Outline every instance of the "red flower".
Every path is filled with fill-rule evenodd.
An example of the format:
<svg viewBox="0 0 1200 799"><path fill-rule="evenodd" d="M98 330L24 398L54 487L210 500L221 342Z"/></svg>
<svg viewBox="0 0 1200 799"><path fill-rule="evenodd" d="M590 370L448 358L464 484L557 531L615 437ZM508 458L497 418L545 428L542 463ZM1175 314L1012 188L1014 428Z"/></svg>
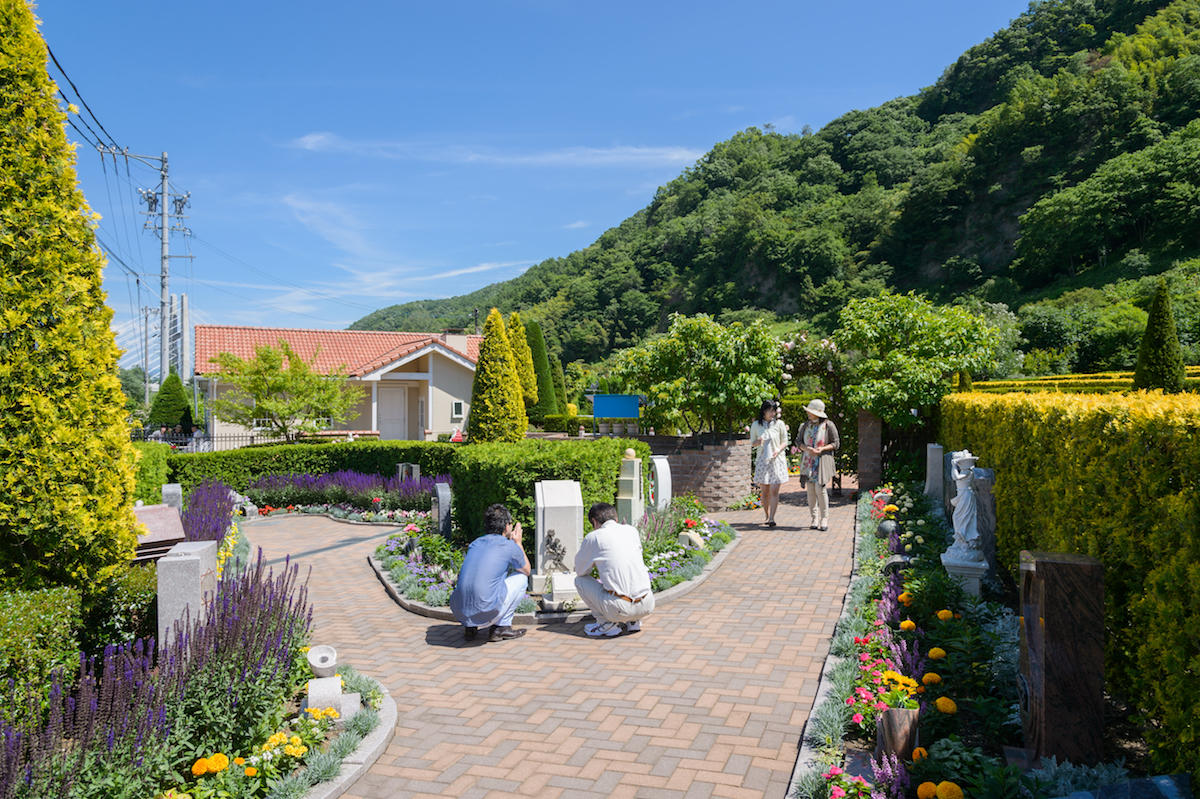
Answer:
<svg viewBox="0 0 1200 799"><path fill-rule="evenodd" d="M697 521L689 518L690 519L685 519L685 526L688 528L693 528L697 525Z"/></svg>
<svg viewBox="0 0 1200 799"><path fill-rule="evenodd" d="M382 499L378 497L372 499L373 504L374 503L379 503L383 500Z"/></svg>

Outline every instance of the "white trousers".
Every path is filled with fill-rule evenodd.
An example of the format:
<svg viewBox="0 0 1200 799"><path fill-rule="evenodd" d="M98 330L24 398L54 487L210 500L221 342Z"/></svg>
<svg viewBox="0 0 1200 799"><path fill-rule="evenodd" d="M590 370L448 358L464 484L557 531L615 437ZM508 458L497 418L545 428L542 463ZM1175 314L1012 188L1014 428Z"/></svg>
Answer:
<svg viewBox="0 0 1200 799"><path fill-rule="evenodd" d="M829 492L828 486L817 486L815 481L809 480L806 484L806 489L811 518L811 524L824 526L828 524L828 514Z"/></svg>
<svg viewBox="0 0 1200 799"><path fill-rule="evenodd" d="M654 593L648 593L640 602L631 602L608 593L597 579L587 576L577 576L575 580L576 590L599 622L630 622L639 620L653 611L655 606Z"/></svg>
<svg viewBox="0 0 1200 799"><path fill-rule="evenodd" d="M520 573L514 573L505 579L507 593L500 607L495 610L496 615L490 620L484 621L478 626L483 627L491 625L502 627L511 626L517 608L525 594L528 584L529 577Z"/></svg>

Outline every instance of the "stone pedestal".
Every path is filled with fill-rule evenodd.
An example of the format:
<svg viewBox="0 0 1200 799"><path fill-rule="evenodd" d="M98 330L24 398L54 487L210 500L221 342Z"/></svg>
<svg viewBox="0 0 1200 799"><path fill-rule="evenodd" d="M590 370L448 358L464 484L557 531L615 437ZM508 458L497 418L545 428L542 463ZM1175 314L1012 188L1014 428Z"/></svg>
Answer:
<svg viewBox="0 0 1200 799"><path fill-rule="evenodd" d="M420 468L419 464L413 463L399 463L397 466L397 477L402 480L416 480L420 478Z"/></svg>
<svg viewBox="0 0 1200 799"><path fill-rule="evenodd" d="M924 493L936 503L940 503L944 492L943 477L943 460L944 450L940 444L930 443L927 447L927 462L926 477Z"/></svg>
<svg viewBox="0 0 1200 799"><path fill-rule="evenodd" d="M196 541L177 544L157 562L157 598L158 640L161 647L173 641L173 632L175 625L186 617L192 625L205 620L207 599L215 593L217 580L216 567L217 541Z"/></svg>
<svg viewBox="0 0 1200 799"><path fill-rule="evenodd" d="M858 451L857 456L858 484L860 490L867 490L878 486L882 481L882 419L866 411L858 411Z"/></svg>
<svg viewBox="0 0 1200 799"><path fill-rule="evenodd" d="M431 516L435 525L435 529L443 538L450 539L452 531L451 517L452 501L451 488L449 484L436 482L431 500Z"/></svg>
<svg viewBox="0 0 1200 799"><path fill-rule="evenodd" d="M665 456L654 454L651 458L651 471L649 476L650 488L649 506L655 510L664 510L669 506L673 498L672 474L669 459Z"/></svg>
<svg viewBox="0 0 1200 799"><path fill-rule="evenodd" d="M535 486L535 508L536 560L531 589L535 592L545 592L547 588L547 577L552 571L569 572L573 570L575 558L584 534L583 504L580 484L574 480L539 481Z"/></svg>
<svg viewBox="0 0 1200 799"><path fill-rule="evenodd" d="M170 484L163 484L161 488L162 504L172 507L182 513L183 507L183 494L181 484L176 483Z"/></svg>
<svg viewBox="0 0 1200 799"><path fill-rule="evenodd" d="M1026 747L1037 757L1052 756L1075 763L1096 764L1104 752L1104 640L1103 565L1099 560L1084 555L1022 551L1020 555L1020 641L1021 645L1020 704Z"/></svg>
<svg viewBox="0 0 1200 799"><path fill-rule="evenodd" d="M643 490L642 465L640 459L627 457L622 460L620 467L616 505L619 521L624 524L638 525L645 516L645 502Z"/></svg>
<svg viewBox="0 0 1200 799"><path fill-rule="evenodd" d="M972 560L958 559L948 550L941 557L942 564L946 570L962 587L966 592L976 597L981 596L981 582L988 572L987 562L980 560Z"/></svg>

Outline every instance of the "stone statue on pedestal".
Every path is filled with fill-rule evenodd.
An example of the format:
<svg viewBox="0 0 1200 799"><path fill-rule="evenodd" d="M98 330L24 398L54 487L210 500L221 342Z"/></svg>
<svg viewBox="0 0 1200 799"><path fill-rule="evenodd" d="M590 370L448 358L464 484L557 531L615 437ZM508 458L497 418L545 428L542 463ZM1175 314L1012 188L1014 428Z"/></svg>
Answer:
<svg viewBox="0 0 1200 799"><path fill-rule="evenodd" d="M954 542L945 554L944 560L948 558L958 561L984 561L978 526L978 517L974 481L974 469L977 458L967 450L952 452L951 459L951 475L955 483L956 493L951 502L953 507L952 520L955 537Z"/></svg>

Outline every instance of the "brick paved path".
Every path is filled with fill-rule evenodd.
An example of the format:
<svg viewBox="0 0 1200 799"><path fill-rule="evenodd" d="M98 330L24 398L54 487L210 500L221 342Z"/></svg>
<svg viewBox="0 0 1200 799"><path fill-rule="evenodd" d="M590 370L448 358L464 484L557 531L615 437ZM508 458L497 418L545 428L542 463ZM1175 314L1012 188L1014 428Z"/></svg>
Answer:
<svg viewBox="0 0 1200 799"><path fill-rule="evenodd" d="M848 496L833 502L829 532L807 530L808 510L795 504L802 495L791 492L779 509L777 529L760 528L761 510L713 514L734 523L744 537L722 566L696 591L663 605L643 625L643 633L606 640L587 639L580 624L537 626L520 640L496 644L462 642L461 627L407 613L388 598L364 559L391 529L341 524L317 517L279 516L247 523L246 532L271 560L289 554L312 573L309 584L315 609L315 642L335 645L340 659L383 681L400 706L394 737L377 763L344 794L349 799L438 796L635 797L769 797L783 799L851 569L853 507Z"/></svg>

